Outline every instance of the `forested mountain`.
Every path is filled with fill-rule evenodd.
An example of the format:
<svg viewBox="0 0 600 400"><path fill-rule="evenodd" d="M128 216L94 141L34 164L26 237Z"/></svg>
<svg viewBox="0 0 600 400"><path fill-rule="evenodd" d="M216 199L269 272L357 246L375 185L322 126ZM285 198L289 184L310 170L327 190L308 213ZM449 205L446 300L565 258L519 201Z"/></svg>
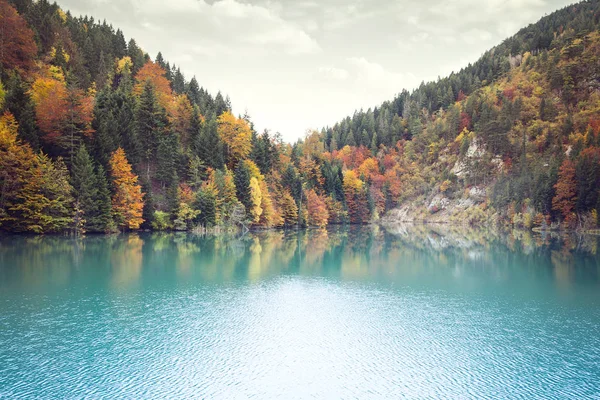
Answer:
<svg viewBox="0 0 600 400"><path fill-rule="evenodd" d="M422 85L411 93L403 91L393 100L371 110L361 111L292 145L267 132L257 133L248 116L233 116L229 99L218 93L214 98L193 78L188 82L178 68L157 55L154 60L119 30L88 17L76 18L45 0L0 0L0 229L12 232L105 232L143 228L187 230L199 226L242 224L260 227L324 226L330 223L367 223L385 216L412 215L412 219L452 219L475 224L491 221L528 227L561 221L565 227L594 228L598 223L600 179L600 1L584 1L548 15L483 55L477 62L448 77Z"/></svg>

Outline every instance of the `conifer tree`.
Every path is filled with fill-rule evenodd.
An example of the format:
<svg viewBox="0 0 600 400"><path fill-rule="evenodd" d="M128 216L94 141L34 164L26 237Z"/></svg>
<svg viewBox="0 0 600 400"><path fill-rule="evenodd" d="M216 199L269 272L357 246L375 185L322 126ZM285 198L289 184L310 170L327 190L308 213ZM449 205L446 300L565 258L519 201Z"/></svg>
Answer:
<svg viewBox="0 0 600 400"><path fill-rule="evenodd" d="M156 164L157 166L156 177L162 185L164 187L175 179L176 173L176 152L178 147L178 143L174 134L170 133L171 134L162 135L159 139L159 143L156 155Z"/></svg>
<svg viewBox="0 0 600 400"><path fill-rule="evenodd" d="M75 200L83 215L84 222L83 226L86 231L92 231L95 226L95 221L91 221L98 216L98 184L94 170L92 160L87 151L85 146L81 146L75 155L71 169L71 182L74 189Z"/></svg>
<svg viewBox="0 0 600 400"><path fill-rule="evenodd" d="M155 157L158 144L158 138L157 133L159 129L159 125L158 112L152 84L148 80L143 89L136 112L136 116L135 120L136 126L136 135L140 143L141 155L146 165L146 179L150 180L150 168L152 161Z"/></svg>
<svg viewBox="0 0 600 400"><path fill-rule="evenodd" d="M222 169L224 165L223 148L223 143L220 138L217 131L217 122L213 115L213 117L203 124L203 128L199 137L199 141L197 145L198 154L201 160L209 167L216 169Z"/></svg>
<svg viewBox="0 0 600 400"><path fill-rule="evenodd" d="M198 83L195 76L190 80L188 87L187 85L187 94L189 98L191 103L200 106L201 101L201 97L200 90Z"/></svg>
<svg viewBox="0 0 600 400"><path fill-rule="evenodd" d="M17 72L10 75L6 89L5 106L14 116L18 124L18 134L20 138L31 146L33 150L38 150L40 146L39 139L39 135L35 120L35 108L30 96L27 92L26 86Z"/></svg>
<svg viewBox="0 0 600 400"><path fill-rule="evenodd" d="M235 183L237 199L243 204L247 212L249 213L253 206L251 195L250 186L251 175L246 163L239 163L235 171L234 178L234 183Z"/></svg>
<svg viewBox="0 0 600 400"><path fill-rule="evenodd" d="M111 232L115 230L114 222L112 216L112 212L111 195L106 174L102 165L98 165L96 172L97 194L96 200L98 211L97 215L88 222L90 230L100 232Z"/></svg>
<svg viewBox="0 0 600 400"><path fill-rule="evenodd" d="M216 194L213 188L205 185L199 190L197 194L195 203L194 208L200 211L196 221L205 226L210 227L216 225L216 215L217 211L216 200Z"/></svg>
<svg viewBox="0 0 600 400"><path fill-rule="evenodd" d="M142 192L144 197L144 205L142 211L142 219L145 221L139 226L144 229L149 229L152 227L152 223L156 209L154 197L152 192L152 188L150 182L142 176L141 181Z"/></svg>
<svg viewBox="0 0 600 400"><path fill-rule="evenodd" d="M198 156L201 150L200 149L202 145L202 137L203 123L201 119L198 107L194 105L192 110L192 114L190 119L188 136L189 140L189 149L191 150L192 154Z"/></svg>

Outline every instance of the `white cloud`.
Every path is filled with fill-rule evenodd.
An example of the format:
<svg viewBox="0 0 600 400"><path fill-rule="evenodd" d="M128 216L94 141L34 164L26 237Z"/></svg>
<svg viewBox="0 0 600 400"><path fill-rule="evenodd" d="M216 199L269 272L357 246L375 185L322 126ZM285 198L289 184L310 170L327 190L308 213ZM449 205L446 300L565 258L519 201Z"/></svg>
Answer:
<svg viewBox="0 0 600 400"><path fill-rule="evenodd" d="M419 33L411 35L410 37L410 41L417 43L425 41L429 38L429 33L427 32L419 32Z"/></svg>
<svg viewBox="0 0 600 400"><path fill-rule="evenodd" d="M286 21L280 16L275 3L264 6L244 3L234 0L221 0L210 4L203 0L180 0L167 2L156 0L123 0L120 6L127 7L127 3L133 7L134 12L142 27L161 31L157 41L162 42L167 40L171 43L193 40L202 41L201 47L205 55L227 53L223 47L225 43L235 49L240 48L250 51L254 48L262 53L269 51L294 55L318 53L321 49L317 41L294 22Z"/></svg>
<svg viewBox="0 0 600 400"><path fill-rule="evenodd" d="M318 67L318 73L322 76L326 78L340 81L344 81L348 79L350 75L348 71L344 69L333 67Z"/></svg>
<svg viewBox="0 0 600 400"><path fill-rule="evenodd" d="M461 33L460 35L463 41L469 44L473 44L479 42L484 42L489 41L492 37L491 33L485 30L480 29L476 28L473 28Z"/></svg>
<svg viewBox="0 0 600 400"><path fill-rule="evenodd" d="M418 17L416 15L412 15L407 18L407 22L412 25L418 25L418 21L419 21Z"/></svg>
<svg viewBox="0 0 600 400"><path fill-rule="evenodd" d="M365 85L369 88L376 90L385 89L392 89L392 93L396 93L405 87L410 87L414 82L414 75L410 74L405 74L388 71L380 64L369 61L363 57L351 57L347 59L350 65L354 67L354 71L356 75L356 80L360 83Z"/></svg>

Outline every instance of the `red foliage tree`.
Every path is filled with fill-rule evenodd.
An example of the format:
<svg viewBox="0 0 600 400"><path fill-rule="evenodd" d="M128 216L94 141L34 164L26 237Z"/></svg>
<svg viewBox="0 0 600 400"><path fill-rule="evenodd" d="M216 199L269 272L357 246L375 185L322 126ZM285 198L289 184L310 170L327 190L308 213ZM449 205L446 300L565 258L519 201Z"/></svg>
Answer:
<svg viewBox="0 0 600 400"><path fill-rule="evenodd" d="M7 0L0 0L0 64L6 69L11 69L15 68L21 71L29 71L34 65L34 58L37 52L37 47L33 38L33 33L25 21L12 6L8 4Z"/></svg>
<svg viewBox="0 0 600 400"><path fill-rule="evenodd" d="M467 113L463 112L462 112L460 116L460 121L459 132L461 132L466 128L470 130L472 121L470 116Z"/></svg>

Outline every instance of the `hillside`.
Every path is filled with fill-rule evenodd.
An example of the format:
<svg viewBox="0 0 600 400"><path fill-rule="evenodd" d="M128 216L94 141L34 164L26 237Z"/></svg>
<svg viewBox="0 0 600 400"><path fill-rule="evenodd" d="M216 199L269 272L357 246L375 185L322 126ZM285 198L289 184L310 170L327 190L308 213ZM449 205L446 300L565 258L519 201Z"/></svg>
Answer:
<svg viewBox="0 0 600 400"><path fill-rule="evenodd" d="M424 83L412 93L404 92L373 110L361 111L290 146L268 132L256 133L248 116L233 116L229 100L218 93L214 98L193 78L189 81L159 54L152 60L132 39L127 43L123 33L90 17L76 18L45 0L0 0L0 112L0 229L11 232L107 232L142 228L188 230L199 226L248 225L259 227L323 226L333 223L368 223L374 221L423 220L477 225L497 223L528 228L553 224L572 229L595 229L598 223L600 171L600 1L586 1L552 13L484 54L477 62L437 82Z"/></svg>

